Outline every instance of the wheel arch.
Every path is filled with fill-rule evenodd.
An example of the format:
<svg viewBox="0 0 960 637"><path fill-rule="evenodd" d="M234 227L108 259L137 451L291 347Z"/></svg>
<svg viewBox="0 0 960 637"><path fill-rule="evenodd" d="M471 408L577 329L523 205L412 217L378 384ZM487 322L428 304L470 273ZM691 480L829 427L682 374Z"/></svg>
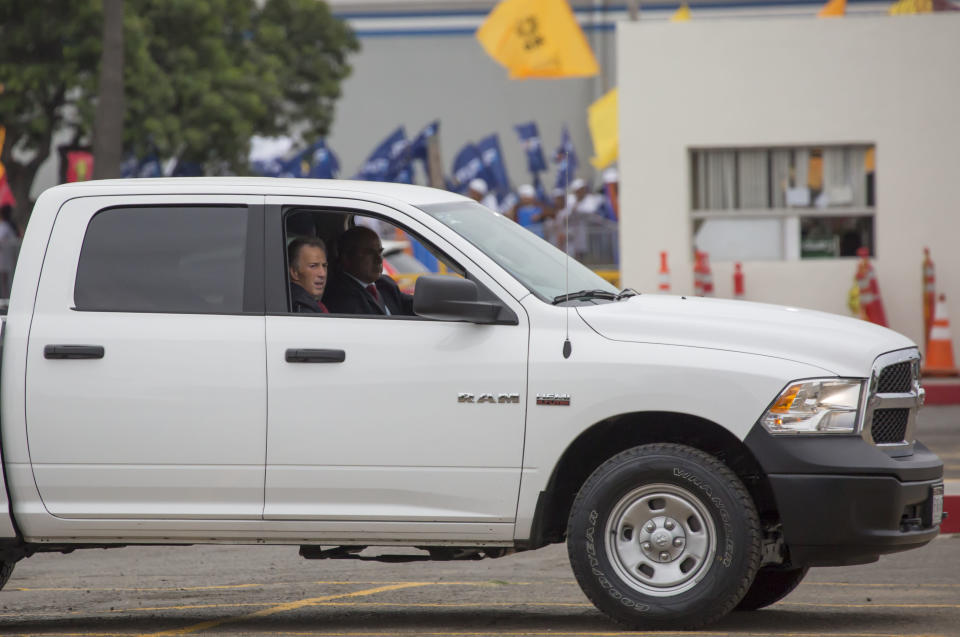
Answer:
<svg viewBox="0 0 960 637"><path fill-rule="evenodd" d="M737 475L750 493L764 527L777 522L779 518L771 486L760 464L744 443L719 424L697 416L677 412L648 411L622 414L594 423L570 443L555 466L545 489L539 496L529 539L529 549L564 540L567 520L575 496L585 481L601 463L618 453L635 446L652 443L676 443L690 446L715 456Z"/></svg>

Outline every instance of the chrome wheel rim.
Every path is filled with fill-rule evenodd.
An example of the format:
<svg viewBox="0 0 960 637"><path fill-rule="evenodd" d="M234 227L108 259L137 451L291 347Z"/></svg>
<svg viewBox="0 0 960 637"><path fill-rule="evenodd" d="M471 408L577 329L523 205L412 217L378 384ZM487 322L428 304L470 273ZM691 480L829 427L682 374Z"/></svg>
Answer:
<svg viewBox="0 0 960 637"><path fill-rule="evenodd" d="M701 501L687 490L670 484L651 484L633 490L621 498L613 508L606 525L606 554L621 580L632 588L646 595L659 596L677 595L694 587L709 571L716 549L716 530L714 522Z"/></svg>

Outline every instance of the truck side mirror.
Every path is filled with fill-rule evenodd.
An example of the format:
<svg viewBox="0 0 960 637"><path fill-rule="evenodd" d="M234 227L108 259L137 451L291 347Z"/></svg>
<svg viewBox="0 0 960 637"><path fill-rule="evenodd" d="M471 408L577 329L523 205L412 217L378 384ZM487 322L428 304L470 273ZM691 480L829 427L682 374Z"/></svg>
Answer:
<svg viewBox="0 0 960 637"><path fill-rule="evenodd" d="M484 324L502 323L499 319L503 307L499 304L478 300L478 288L475 282L454 276L442 275L424 275L417 278L412 309L416 315L437 320L463 321Z"/></svg>

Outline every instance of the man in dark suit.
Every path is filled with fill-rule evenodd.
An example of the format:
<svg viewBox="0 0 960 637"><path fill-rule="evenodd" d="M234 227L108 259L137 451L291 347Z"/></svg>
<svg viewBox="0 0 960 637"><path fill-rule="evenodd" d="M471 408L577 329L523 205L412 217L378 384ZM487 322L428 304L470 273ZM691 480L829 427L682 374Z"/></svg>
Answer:
<svg viewBox="0 0 960 637"><path fill-rule="evenodd" d="M328 313L327 308L319 301L324 292L327 279L328 267L325 244L319 238L298 238L290 243L287 250L290 284L291 310L296 313Z"/></svg>
<svg viewBox="0 0 960 637"><path fill-rule="evenodd" d="M345 314L398 315L413 316L413 297L400 291L397 285L390 277L383 275L382 246L379 236L372 229L362 226L356 226L343 233L338 240L339 265L332 275L323 298L324 303L332 313Z"/></svg>

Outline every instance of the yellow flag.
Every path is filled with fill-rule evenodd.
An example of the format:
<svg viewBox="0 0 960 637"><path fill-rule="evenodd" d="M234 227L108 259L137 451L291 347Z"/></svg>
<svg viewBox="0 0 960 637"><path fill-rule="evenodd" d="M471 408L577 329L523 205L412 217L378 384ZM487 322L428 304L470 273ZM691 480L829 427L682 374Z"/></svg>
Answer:
<svg viewBox="0 0 960 637"><path fill-rule="evenodd" d="M845 16L846 4L846 0L829 0L820 10L817 15L819 17L841 17Z"/></svg>
<svg viewBox="0 0 960 637"><path fill-rule="evenodd" d="M688 5L685 1L675 12L670 19L671 22L680 22L689 21L691 17L691 13Z"/></svg>
<svg viewBox="0 0 960 637"><path fill-rule="evenodd" d="M571 77L584 77L596 75L599 71L595 57L566 0L501 0L491 12L476 33L476 37L489 55L508 69L511 79Z"/></svg>
<svg viewBox="0 0 960 637"><path fill-rule="evenodd" d="M595 156L590 160L592 165L599 170L607 166L618 158L618 91L615 87L588 107L588 124L594 146Z"/></svg>
<svg viewBox="0 0 960 637"><path fill-rule="evenodd" d="M933 10L933 4L932 0L899 0L892 5L888 11L889 15L903 15L923 13L931 13Z"/></svg>

